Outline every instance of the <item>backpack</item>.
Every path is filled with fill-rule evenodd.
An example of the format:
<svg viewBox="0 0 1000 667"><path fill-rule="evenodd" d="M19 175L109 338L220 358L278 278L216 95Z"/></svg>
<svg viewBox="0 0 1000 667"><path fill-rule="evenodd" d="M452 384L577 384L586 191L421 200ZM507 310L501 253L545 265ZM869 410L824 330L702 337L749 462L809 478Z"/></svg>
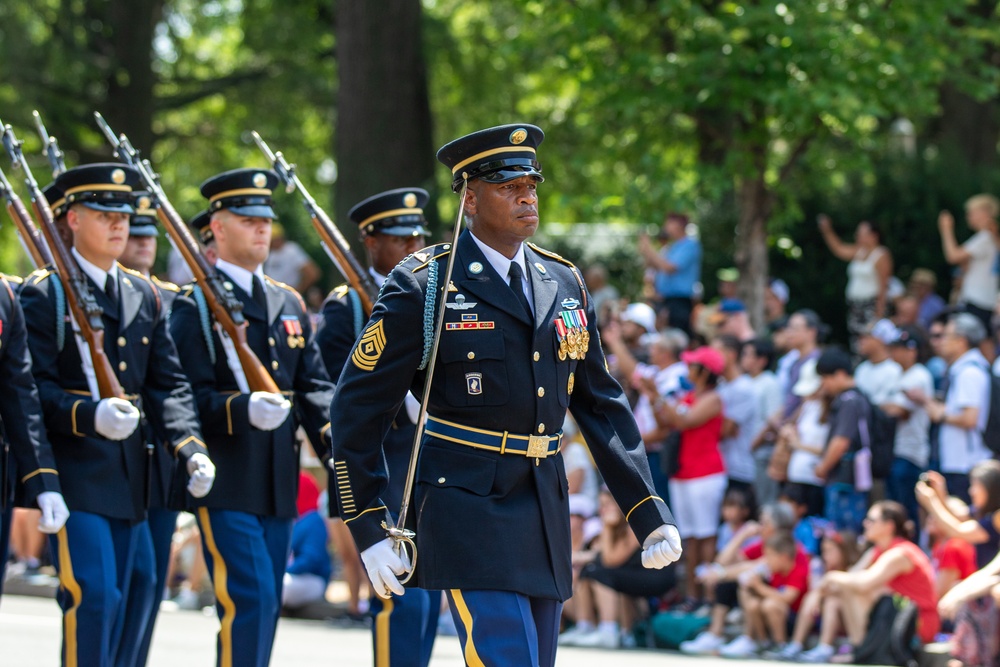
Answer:
<svg viewBox="0 0 1000 667"><path fill-rule="evenodd" d="M863 447L867 446L871 451L871 469L872 477L876 479L887 479L890 473L894 457L894 446L897 420L890 416L862 392L858 391L869 404L869 418L859 424L861 443Z"/></svg>
<svg viewBox="0 0 1000 667"><path fill-rule="evenodd" d="M898 595L884 595L877 600L870 613L867 632L861 644L854 648L854 663L868 665L893 665L901 667L916 667L921 653L920 643L916 633L918 614L917 606L909 599Z"/></svg>
<svg viewBox="0 0 1000 667"><path fill-rule="evenodd" d="M1000 378L989 371L990 394L989 403L989 414L985 430L982 433L983 443L992 453L994 458L1000 458Z"/></svg>

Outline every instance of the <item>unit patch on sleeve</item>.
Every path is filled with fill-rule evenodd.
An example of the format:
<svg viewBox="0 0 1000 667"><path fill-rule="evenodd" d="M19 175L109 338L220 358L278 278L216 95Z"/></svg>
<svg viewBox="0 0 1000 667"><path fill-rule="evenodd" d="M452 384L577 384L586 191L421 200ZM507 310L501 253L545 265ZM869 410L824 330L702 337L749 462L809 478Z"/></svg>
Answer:
<svg viewBox="0 0 1000 667"><path fill-rule="evenodd" d="M358 342L352 355L352 361L359 369L370 372L374 369L385 347L386 341L384 332L383 321L379 320L368 327L362 335Z"/></svg>

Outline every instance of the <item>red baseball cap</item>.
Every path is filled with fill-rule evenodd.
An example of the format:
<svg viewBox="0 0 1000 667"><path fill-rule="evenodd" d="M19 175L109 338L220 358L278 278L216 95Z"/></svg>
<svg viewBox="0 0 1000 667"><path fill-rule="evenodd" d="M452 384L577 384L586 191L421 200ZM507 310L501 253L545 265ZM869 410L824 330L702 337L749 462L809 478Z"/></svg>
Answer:
<svg viewBox="0 0 1000 667"><path fill-rule="evenodd" d="M703 346L691 351L686 351L681 354L681 360L688 364L696 364L705 368L714 374L719 375L725 370L725 361L722 355L719 351L711 347Z"/></svg>

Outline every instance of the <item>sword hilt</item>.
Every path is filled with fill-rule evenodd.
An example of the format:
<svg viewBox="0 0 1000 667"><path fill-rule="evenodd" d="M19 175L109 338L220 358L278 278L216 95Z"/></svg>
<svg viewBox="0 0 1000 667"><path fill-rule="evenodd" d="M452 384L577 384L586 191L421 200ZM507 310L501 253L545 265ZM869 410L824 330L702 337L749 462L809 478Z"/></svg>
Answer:
<svg viewBox="0 0 1000 667"><path fill-rule="evenodd" d="M412 577L414 573L417 560L417 548L414 540L415 536L415 532L411 530L394 526L390 527L386 522L382 522L382 526L386 531L387 535L393 542L394 548L401 557L405 556L409 557L410 567L404 578L399 579L400 584L406 584ZM409 552L406 551L409 546Z"/></svg>

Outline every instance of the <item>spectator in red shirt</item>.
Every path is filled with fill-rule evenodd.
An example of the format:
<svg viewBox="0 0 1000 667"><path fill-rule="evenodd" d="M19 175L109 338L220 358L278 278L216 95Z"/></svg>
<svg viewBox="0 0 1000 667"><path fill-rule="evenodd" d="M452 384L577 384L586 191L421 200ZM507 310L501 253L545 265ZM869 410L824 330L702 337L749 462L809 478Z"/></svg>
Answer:
<svg viewBox="0 0 1000 667"><path fill-rule="evenodd" d="M870 611L879 598L887 594L897 594L912 601L918 609L917 634L923 642L931 642L940 628L933 570L929 559L916 544L908 540L908 518L902 505L893 501L880 501L870 508L863 522L865 539L873 546L849 572L828 572L821 580L820 585L824 600L819 642L816 647L799 655L797 660L813 663L827 663L834 654L833 642L842 625L852 646L859 646L865 638Z"/></svg>
<svg viewBox="0 0 1000 667"><path fill-rule="evenodd" d="M977 570L975 546L966 540L949 535L933 514L928 514L925 523L925 529L932 546L932 561L937 577L935 584L939 600L959 582L965 579ZM945 501L949 512L960 522L968 519L970 515L968 506L959 498L952 496Z"/></svg>
<svg viewBox="0 0 1000 667"><path fill-rule="evenodd" d="M798 609L809 585L810 557L787 531L772 536L763 544L763 562L739 577L739 601L744 614L744 633L719 650L721 656L729 658L746 658L756 655L760 649L760 642L770 639L781 646L787 642L789 620Z"/></svg>

